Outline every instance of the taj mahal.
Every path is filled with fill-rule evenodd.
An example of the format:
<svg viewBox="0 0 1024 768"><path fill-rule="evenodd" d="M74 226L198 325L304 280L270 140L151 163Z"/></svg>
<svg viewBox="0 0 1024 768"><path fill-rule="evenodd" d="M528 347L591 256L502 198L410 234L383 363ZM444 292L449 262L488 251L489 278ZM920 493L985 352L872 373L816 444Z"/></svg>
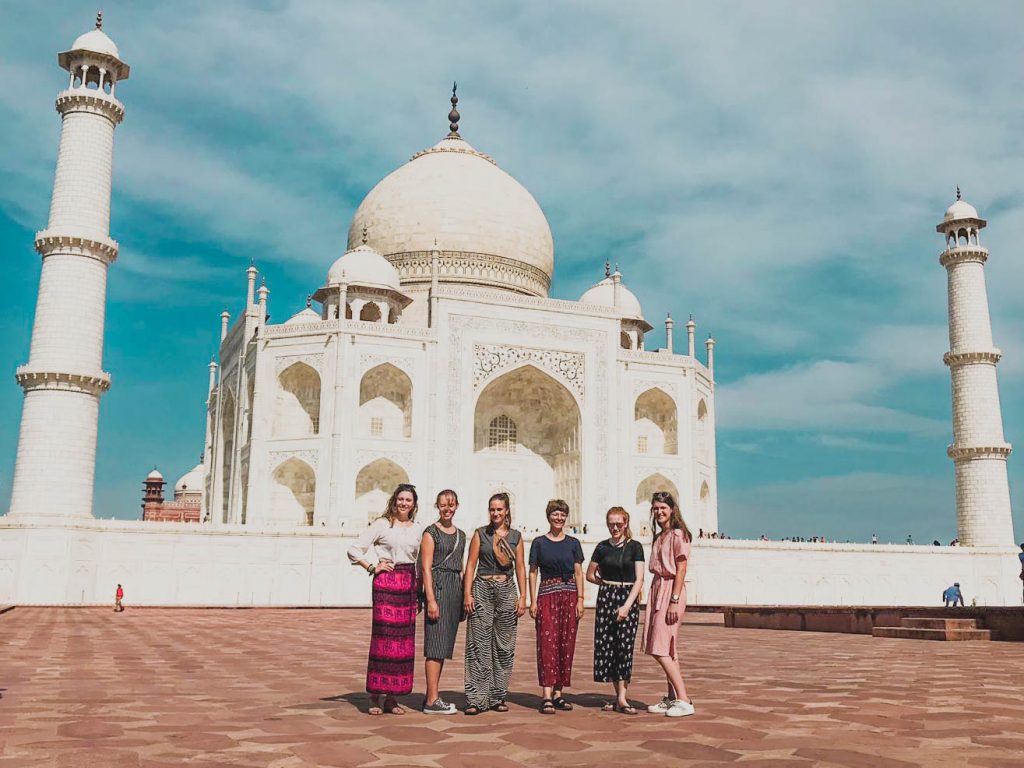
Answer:
<svg viewBox="0 0 1024 768"><path fill-rule="evenodd" d="M595 264L593 285L574 301L550 298L555 254L551 228L536 199L492 158L468 142L455 88L441 137L371 188L354 214L342 252L296 314L271 324L271 290L253 264L239 280L239 307L220 316L218 355L209 365L205 430L202 461L175 484L199 505L199 523L106 520L92 505L100 401L112 384L102 365L107 270L116 264L119 244L109 236L114 132L126 114L120 96L131 70L99 22L57 57L67 83L56 99L62 127L49 219L34 244L43 261L29 359L16 373L24 398L10 511L0 518L0 603L85 604L105 601L114 583L128 583L135 603L167 605L367 605L370 586L352 572L344 554L348 541L379 515L395 484L413 482L427 507L438 490L452 486L460 494L462 528L483 524L487 497L500 490L510 494L515 524L528 537L546 527L543 509L548 498L565 498L587 549L603 537L604 511L618 503L645 520L654 490L673 492L694 532L719 530L716 454L714 338L699 341L692 315L674 339L674 319L664 316L665 347L649 348L655 308L644 307L616 263ZM953 440L948 450L956 475L959 548L718 540L697 540L688 590L694 603L848 605L933 603L936 585L955 573L979 603L1001 605L1018 598L1006 463L1012 447L1004 440L995 371L1002 354L992 341L983 269L988 253L978 238L986 223L958 194L938 225L949 289ZM281 297L281 306L301 306L302 297Z"/></svg>

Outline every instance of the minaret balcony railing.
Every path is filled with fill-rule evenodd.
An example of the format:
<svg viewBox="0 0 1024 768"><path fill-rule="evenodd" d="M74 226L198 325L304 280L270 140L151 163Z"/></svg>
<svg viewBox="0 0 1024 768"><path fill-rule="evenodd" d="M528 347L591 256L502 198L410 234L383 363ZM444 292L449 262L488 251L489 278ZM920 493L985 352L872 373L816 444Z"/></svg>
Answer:
<svg viewBox="0 0 1024 768"><path fill-rule="evenodd" d="M944 354L943 359L944 363L950 367L955 367L974 363L995 365L999 362L1002 356L1001 350L994 348L993 349L981 351L975 351L955 352L951 351Z"/></svg>
<svg viewBox="0 0 1024 768"><path fill-rule="evenodd" d="M955 461L959 461L981 459L1000 459L1004 460L1012 453L1012 445L1008 443L1003 443L998 445L982 446L963 446L951 445L947 447L947 453L948 457Z"/></svg>
<svg viewBox="0 0 1024 768"><path fill-rule="evenodd" d="M81 392L97 396L107 391L111 385L111 374L102 371L90 374L69 372L60 372L35 369L26 364L16 369L16 380L25 392L43 389Z"/></svg>
<svg viewBox="0 0 1024 768"><path fill-rule="evenodd" d="M84 256L96 259L104 262L108 265L116 260L119 249L118 243L112 239L103 237L94 238L53 230L44 230L36 233L34 245L37 252L44 257L57 252Z"/></svg>
<svg viewBox="0 0 1024 768"><path fill-rule="evenodd" d="M66 89L58 95L55 106L59 113L64 114L71 112L87 112L104 116L116 125L123 120L125 112L123 104L114 97L101 91L78 87Z"/></svg>
<svg viewBox="0 0 1024 768"><path fill-rule="evenodd" d="M987 260L989 254L987 248L977 245L959 245L948 248L939 254L939 263L945 268L958 263L975 262L984 264Z"/></svg>

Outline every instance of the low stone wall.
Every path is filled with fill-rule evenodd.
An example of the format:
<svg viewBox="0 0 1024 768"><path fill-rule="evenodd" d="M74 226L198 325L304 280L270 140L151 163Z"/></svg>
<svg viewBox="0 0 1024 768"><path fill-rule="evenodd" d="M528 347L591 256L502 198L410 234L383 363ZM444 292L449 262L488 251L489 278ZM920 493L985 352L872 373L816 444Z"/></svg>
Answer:
<svg viewBox="0 0 1024 768"><path fill-rule="evenodd" d="M368 606L371 584L365 573L349 565L345 552L354 534L325 528L267 529L206 524L100 520L0 519L0 604L77 605L111 603L117 583L124 584L127 605L293 606ZM687 602L693 605L802 605L806 606L939 605L942 589L959 580L966 601L986 605L1020 605L1021 594L1016 549L851 544L820 544L726 540L696 540L687 579ZM588 556L599 539L586 537L583 549ZM588 585L588 601L593 601L597 591Z"/></svg>
<svg viewBox="0 0 1024 768"><path fill-rule="evenodd" d="M964 607L948 608L931 606L843 607L834 606L826 607L788 606L738 607L722 607L725 627L830 632L871 635L873 627L900 626L900 619L910 617L975 619L978 629L989 629L993 640L1024 642L1024 607Z"/></svg>

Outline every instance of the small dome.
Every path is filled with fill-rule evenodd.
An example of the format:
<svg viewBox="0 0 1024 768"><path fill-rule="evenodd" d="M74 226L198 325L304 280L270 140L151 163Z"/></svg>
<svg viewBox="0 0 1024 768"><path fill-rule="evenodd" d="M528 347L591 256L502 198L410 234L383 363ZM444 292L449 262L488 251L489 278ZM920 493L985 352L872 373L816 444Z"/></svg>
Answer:
<svg viewBox="0 0 1024 768"><path fill-rule="evenodd" d="M611 307L615 306L614 296L615 290L612 277L606 277L586 291L580 298L581 303ZM620 282L619 287L619 310L624 316L639 318L643 317L641 304L635 295L625 285Z"/></svg>
<svg viewBox="0 0 1024 768"><path fill-rule="evenodd" d="M205 483L205 471L202 463L198 463L195 467L179 478L174 487L175 492L201 492Z"/></svg>
<svg viewBox="0 0 1024 768"><path fill-rule="evenodd" d="M102 30L97 28L89 31L79 36L74 42L71 47L71 51L84 50L110 56L120 59L118 48L111 39Z"/></svg>
<svg viewBox="0 0 1024 768"><path fill-rule="evenodd" d="M321 315L311 308L307 306L301 311L284 322L284 325L306 324L308 323L319 322L322 320Z"/></svg>
<svg viewBox="0 0 1024 768"><path fill-rule="evenodd" d="M335 261L328 271L327 285L336 285L343 282L352 285L380 288L396 291L400 291L399 275L394 266L377 251L364 243L348 251Z"/></svg>
<svg viewBox="0 0 1024 768"><path fill-rule="evenodd" d="M162 480L164 479L161 473L155 468L147 475L146 480Z"/></svg>
<svg viewBox="0 0 1024 768"><path fill-rule="evenodd" d="M976 209L964 200L958 199L945 211L943 222L964 219L978 219L979 215Z"/></svg>

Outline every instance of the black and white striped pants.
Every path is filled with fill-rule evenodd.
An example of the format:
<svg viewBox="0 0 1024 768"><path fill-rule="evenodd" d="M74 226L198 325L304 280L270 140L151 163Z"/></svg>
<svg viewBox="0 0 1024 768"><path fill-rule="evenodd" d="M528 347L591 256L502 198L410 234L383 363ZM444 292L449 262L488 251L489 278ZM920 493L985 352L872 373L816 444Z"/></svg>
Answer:
<svg viewBox="0 0 1024 768"><path fill-rule="evenodd" d="M465 652L465 689L468 705L485 710L505 700L513 668L518 618L516 609L518 592L513 578L503 582L477 578L471 586L475 609L468 619Z"/></svg>

